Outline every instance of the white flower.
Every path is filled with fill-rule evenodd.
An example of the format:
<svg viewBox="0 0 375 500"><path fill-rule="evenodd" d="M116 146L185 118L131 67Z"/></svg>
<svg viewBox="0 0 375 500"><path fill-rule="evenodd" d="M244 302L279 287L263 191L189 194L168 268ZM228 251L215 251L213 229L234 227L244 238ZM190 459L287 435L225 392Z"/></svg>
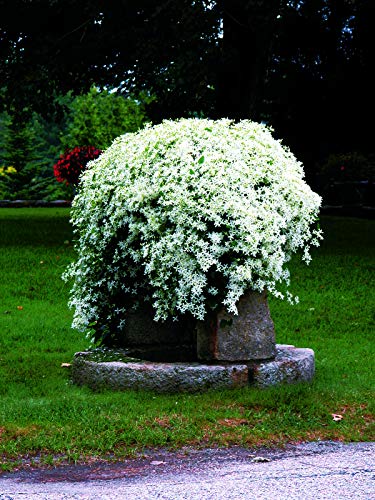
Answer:
<svg viewBox="0 0 375 500"><path fill-rule="evenodd" d="M188 312L200 319L204 318L210 303L223 303L228 311L235 313L238 300L247 289L260 290L266 287L274 296L284 298L277 288L279 281L289 282L289 273L286 265L295 251L302 250L304 260L309 263L311 246L317 246L322 237L320 230L311 227L317 220L321 199L306 185L302 167L289 150L272 137L270 130L262 125L246 120L236 123L229 120L181 119L147 127L137 133L121 136L83 173L81 187L73 203L72 220L79 239L77 245L78 258L65 274L67 279L74 278L70 304L75 309L74 326L85 331L94 320L103 327L107 317L111 325L122 328L127 311L147 297L153 304L156 319L176 318L179 314ZM286 299L294 300L287 291Z"/></svg>

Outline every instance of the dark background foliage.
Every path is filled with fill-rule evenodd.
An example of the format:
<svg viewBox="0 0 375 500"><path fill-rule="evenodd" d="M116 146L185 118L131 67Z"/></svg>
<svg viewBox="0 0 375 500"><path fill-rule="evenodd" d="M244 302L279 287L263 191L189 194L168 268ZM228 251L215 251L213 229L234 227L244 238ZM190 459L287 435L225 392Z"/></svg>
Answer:
<svg viewBox="0 0 375 500"><path fill-rule="evenodd" d="M333 154L361 153L365 159L374 152L371 123L374 115L373 78L371 68L374 57L373 31L375 26L375 3L370 0L215 0L120 0L112 2L96 0L0 0L0 65L1 105L18 124L25 123L33 112L55 123L62 120L63 110L57 96L87 93L93 85L100 89L116 89L117 94L126 97L142 94L154 98L147 100L147 115L154 123L166 118L186 116L230 117L235 119L248 118L267 122L304 163L309 178L314 179L328 157Z"/></svg>

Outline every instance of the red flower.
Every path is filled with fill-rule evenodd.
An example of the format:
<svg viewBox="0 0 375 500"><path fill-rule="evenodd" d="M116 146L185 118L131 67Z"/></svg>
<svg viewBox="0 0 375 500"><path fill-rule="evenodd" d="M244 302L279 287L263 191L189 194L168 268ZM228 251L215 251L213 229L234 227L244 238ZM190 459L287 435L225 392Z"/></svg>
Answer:
<svg viewBox="0 0 375 500"><path fill-rule="evenodd" d="M85 146L83 147L76 147L72 150L68 150L63 154L62 154L57 162L53 167L55 176L58 182L65 182L68 186L69 184L78 185L80 174L85 170L88 162L97 158L103 151L92 146Z"/></svg>

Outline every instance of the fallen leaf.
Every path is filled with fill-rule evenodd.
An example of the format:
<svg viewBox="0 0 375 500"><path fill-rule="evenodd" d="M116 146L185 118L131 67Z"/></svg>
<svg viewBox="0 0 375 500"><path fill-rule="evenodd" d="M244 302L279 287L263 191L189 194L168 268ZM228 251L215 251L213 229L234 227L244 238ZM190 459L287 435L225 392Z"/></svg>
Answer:
<svg viewBox="0 0 375 500"><path fill-rule="evenodd" d="M71 367L71 363L62 363L61 366L63 368L69 368Z"/></svg>
<svg viewBox="0 0 375 500"><path fill-rule="evenodd" d="M233 419L228 418L227 419L223 419L218 421L219 424L228 427L232 427L248 425L249 423L246 419L238 418L231 418Z"/></svg>
<svg viewBox="0 0 375 500"><path fill-rule="evenodd" d="M23 310L23 306L17 306L18 311L19 310Z"/></svg>
<svg viewBox="0 0 375 500"><path fill-rule="evenodd" d="M162 465L167 463L163 461L162 461L153 461L152 460L151 465Z"/></svg>
<svg viewBox="0 0 375 500"><path fill-rule="evenodd" d="M263 463L272 461L268 458L259 456L258 457L254 457L251 461L251 462L256 463Z"/></svg>
<svg viewBox="0 0 375 500"><path fill-rule="evenodd" d="M168 417L164 417L160 418L155 418L154 422L161 427L169 429L172 427L170 420Z"/></svg>
<svg viewBox="0 0 375 500"><path fill-rule="evenodd" d="M339 414L331 414L332 416L333 421L341 421L343 418L343 416Z"/></svg>

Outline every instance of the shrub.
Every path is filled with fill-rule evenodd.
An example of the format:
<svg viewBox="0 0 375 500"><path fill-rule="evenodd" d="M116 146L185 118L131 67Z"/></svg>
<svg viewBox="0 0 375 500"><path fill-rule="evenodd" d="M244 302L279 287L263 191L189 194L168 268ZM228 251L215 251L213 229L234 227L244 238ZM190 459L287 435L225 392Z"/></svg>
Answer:
<svg viewBox="0 0 375 500"><path fill-rule="evenodd" d="M54 174L57 180L66 184L77 186L79 182L79 178L81 174L85 169L89 161L96 159L102 152L102 151L92 146L85 146L83 147L76 147L71 150L67 150L65 153L61 155L58 161L54 166Z"/></svg>
<svg viewBox="0 0 375 500"><path fill-rule="evenodd" d="M375 180L375 159L374 155L367 155L356 152L350 152L343 154L330 154L324 163L320 168L318 166L318 172L327 177L331 181L356 181Z"/></svg>
<svg viewBox="0 0 375 500"><path fill-rule="evenodd" d="M125 323L127 311L137 308L142 301L152 302L156 321L189 313L201 320L208 309L214 309L223 304L229 312L236 313L236 303L247 289L262 291L265 287L274 295L283 298L278 282L289 282L289 274L286 264L294 252L303 248L303 259L309 262L309 246L319 244L320 230L314 227L321 200L306 184L302 167L289 150L274 139L266 127L250 121L233 122L228 120L182 119L178 121L165 121L161 124L119 137L90 167L83 175L81 188L73 203L72 221L79 236L77 245L78 257L64 276L74 278L70 303L75 309L73 326L88 333L95 340L99 340L110 332L120 335Z"/></svg>
<svg viewBox="0 0 375 500"><path fill-rule="evenodd" d="M58 131L60 127L56 115L47 120L34 113L22 122L17 115L13 116L3 113L0 117L0 164L13 165L17 171L8 180L0 179L0 196L8 199L45 200L53 200L70 197L70 187L56 183L52 167L56 157L61 153L58 143Z"/></svg>
<svg viewBox="0 0 375 500"><path fill-rule="evenodd" d="M63 148L70 148L76 144L94 144L103 149L107 148L118 135L137 131L147 120L145 107L155 99L144 92L136 99L124 96L115 92L109 92L105 90L99 91L96 87L92 87L88 93L71 98L70 103L66 98L64 103L67 109L67 122L66 127L61 134L61 144Z"/></svg>
<svg viewBox="0 0 375 500"><path fill-rule="evenodd" d="M12 189L12 183L14 177L17 173L16 169L12 166L0 166L0 199L8 199L11 197Z"/></svg>

